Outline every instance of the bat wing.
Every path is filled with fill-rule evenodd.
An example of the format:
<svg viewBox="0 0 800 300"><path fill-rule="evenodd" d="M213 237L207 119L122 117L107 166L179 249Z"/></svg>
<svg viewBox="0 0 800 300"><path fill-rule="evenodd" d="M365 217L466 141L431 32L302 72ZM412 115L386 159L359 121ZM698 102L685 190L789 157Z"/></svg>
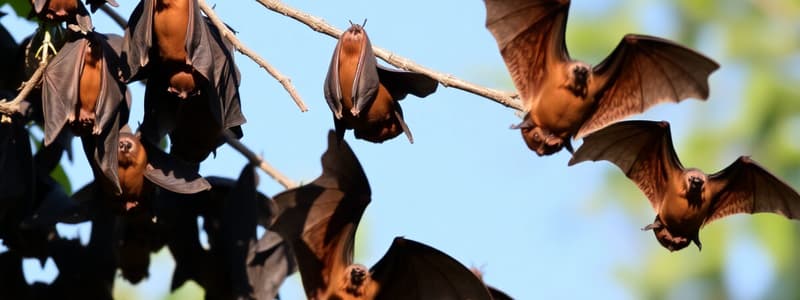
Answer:
<svg viewBox="0 0 800 300"><path fill-rule="evenodd" d="M215 97L211 97L212 101L212 112L218 119L220 125L225 129L230 128L244 124L246 120L241 110L240 97L238 87L239 87L241 78L240 73L234 61L233 46L229 41L221 36L218 30L207 18L203 18L204 22L202 22L207 28L208 35L209 53L213 56L214 71L211 73L214 77L210 79ZM241 134L237 137L241 138Z"/></svg>
<svg viewBox="0 0 800 300"><path fill-rule="evenodd" d="M426 75L418 73L395 70L378 65L377 68L380 84L384 85L391 95L394 100L397 101L404 99L409 93L421 98L426 96L436 91L439 82Z"/></svg>
<svg viewBox="0 0 800 300"><path fill-rule="evenodd" d="M230 189L223 205L222 216L220 224L221 240L221 249L233 294L237 298L245 298L253 293L253 289L248 281L247 258L250 245L256 241L256 228L258 219L257 208L257 194L256 187L257 177L253 165L248 164L243 169L234 187Z"/></svg>
<svg viewBox="0 0 800 300"><path fill-rule="evenodd" d="M170 156L159 148L142 139L142 143L145 147L148 157L148 165L144 175L149 181L163 188L176 193L185 194L192 194L211 189L211 185L197 173L197 167L187 165Z"/></svg>
<svg viewBox="0 0 800 300"><path fill-rule="evenodd" d="M367 205L370 201L371 193L367 179L358 160L346 142L338 140L332 130L328 135L328 148L322 157L322 175L309 184L280 193L274 197L276 205L276 218L269 229L278 233L290 245L296 257L306 295L313 298L317 293L326 291L331 283L332 278L341 278L346 268L352 263L355 231L359 221Z"/></svg>
<svg viewBox="0 0 800 300"><path fill-rule="evenodd" d="M580 138L612 122L633 114L642 112L654 105L664 102L679 102L689 97L705 100L709 95L708 76L719 67L717 63L694 50L664 39L649 36L628 34L622 40L611 55L593 69L595 83L591 84L590 94L600 95L597 101L597 109L584 123L575 137Z"/></svg>
<svg viewBox="0 0 800 300"><path fill-rule="evenodd" d="M606 160L618 166L628 178L635 182L648 198L654 210L658 211L665 192L668 187L669 178L681 173L683 168L674 150L671 137L669 123L665 122L639 121L624 121L612 125L586 136L582 145L574 154L569 162L570 166L580 162L591 160L591 161Z"/></svg>
<svg viewBox="0 0 800 300"><path fill-rule="evenodd" d="M335 117L335 121L342 118L342 107L343 95L341 89L339 73L338 69L339 55L341 45L341 41L339 41L334 51L326 78L324 84L324 95L329 106Z"/></svg>
<svg viewBox="0 0 800 300"><path fill-rule="evenodd" d="M486 8L486 26L497 41L499 49L513 80L515 86L524 102L539 98L540 88L548 75L548 70L554 70L560 65L570 60L564 39L567 18L570 1L566 0L485 0ZM531 107L533 103L526 103L526 107Z"/></svg>
<svg viewBox="0 0 800 300"><path fill-rule="evenodd" d="M143 0L136 6L128 20L128 25L125 30L123 48L123 57L127 62L130 72L128 80L131 81L138 80L146 76L140 71L149 64L149 56L150 50L153 46L153 22L156 0Z"/></svg>
<svg viewBox="0 0 800 300"><path fill-rule="evenodd" d="M748 157L742 156L729 166L721 171L709 176L709 185L713 191L718 191L710 210L710 216L704 221L704 225L716 220L733 214L742 213L752 214L766 212L779 214L790 219L800 219L800 195L795 189Z"/></svg>
<svg viewBox="0 0 800 300"><path fill-rule="evenodd" d="M457 261L443 252L421 243L403 238L397 237L388 251L371 269L372 279L377 282L379 289L374 299L492 299L486 287L474 273Z"/></svg>
<svg viewBox="0 0 800 300"><path fill-rule="evenodd" d="M280 237L277 233L268 230L264 235L257 243L250 247L248 258L247 270L251 286L254 288L253 295L255 299L276 299L280 287L286 278L297 270L297 265L289 246Z"/></svg>
<svg viewBox="0 0 800 300"><path fill-rule="evenodd" d="M212 81L217 78L214 53L214 37L210 36L211 32L210 27L214 27L202 16L200 7L197 0L189 0L190 5L189 10L191 15L188 20L188 25L185 46L187 53L187 64L191 66L209 81Z"/></svg>
<svg viewBox="0 0 800 300"><path fill-rule="evenodd" d="M42 108L44 116L45 142L46 146L50 145L60 133L67 121L74 118L79 86L80 74L83 64L87 40L82 38L65 43L46 68L42 76Z"/></svg>

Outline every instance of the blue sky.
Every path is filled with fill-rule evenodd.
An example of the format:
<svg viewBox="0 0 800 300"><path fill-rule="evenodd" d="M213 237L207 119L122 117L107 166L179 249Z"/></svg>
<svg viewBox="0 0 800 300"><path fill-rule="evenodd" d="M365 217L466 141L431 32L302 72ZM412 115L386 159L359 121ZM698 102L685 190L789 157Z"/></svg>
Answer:
<svg viewBox="0 0 800 300"><path fill-rule="evenodd" d="M638 229L652 221L654 214L642 199L641 213L631 218L613 201L595 198L606 173L617 169L606 163L586 163L567 169L568 152L541 159L526 148L518 131L507 129L510 124L519 122L513 111L486 99L456 89L440 86L438 92L423 99L410 96L402 102L407 121L416 139L412 146L403 136L379 145L355 139L350 131L346 137L364 167L372 187L373 200L364 215L357 236L356 261L369 266L381 258L395 236L403 236L439 248L469 267L481 267L487 282L517 298L585 298L618 299L634 298L619 279L618 266L635 266L652 251L671 255L659 247L651 234ZM243 78L240 89L243 111L248 120L242 141L295 181L308 182L320 174L319 156L324 152L327 131L333 127L331 113L323 98L322 85L336 40L315 32L302 24L267 10L255 1L216 2L217 13L237 32L240 39L289 77L311 109L302 114L279 84L245 56L235 56ZM507 90L514 90L494 40L484 26L485 15L483 1L364 1L344 0L336 1L285 1L290 5L321 18L341 29L368 18L366 29L373 44L432 68L481 85ZM637 32L672 38L674 21L665 3L638 2L643 12L639 18L629 20L633 27L618 33ZM680 143L688 122L707 104L693 100L676 105L660 105L639 118L671 120L676 143ZM202 165L201 174L236 177L246 160L225 145ZM618 1L574 1L569 19L596 20ZM168 289L171 264L156 265L142 295L157 295ZM714 88L740 81L735 68L723 68L711 77L712 101L735 93ZM92 180L86 159L78 154L74 163L64 162L74 188ZM758 287L769 277L755 271L744 278L730 275L731 285L744 283L742 293L758 295ZM19 39L33 31L33 26L8 15L1 22ZM753 258L730 268L741 271L765 264L757 249L734 255ZM295 274L282 289L284 299L303 298L299 277ZM130 125L141 120L143 87L133 83L134 106ZM259 190L270 196L283 189L262 173ZM94 22L100 32L122 32L100 13ZM126 17L136 1L121 0L119 11ZM698 49L714 58L719 48L711 42ZM634 184L619 193L639 193ZM609 52L619 40L610 40L607 45ZM719 113L730 117L729 109Z"/></svg>

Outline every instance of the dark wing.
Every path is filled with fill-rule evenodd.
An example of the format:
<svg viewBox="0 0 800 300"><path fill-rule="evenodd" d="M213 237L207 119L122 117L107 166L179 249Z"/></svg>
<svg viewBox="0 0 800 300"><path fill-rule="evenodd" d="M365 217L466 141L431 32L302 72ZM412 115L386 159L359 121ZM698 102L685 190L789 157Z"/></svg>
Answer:
<svg viewBox="0 0 800 300"><path fill-rule="evenodd" d="M564 40L566 23L570 1L566 0L485 0L487 12L486 26L497 41L499 49L513 80L515 86L526 105L526 110L533 104L529 101L537 99L543 83L550 70L555 70L560 65L570 60Z"/></svg>
<svg viewBox="0 0 800 300"><path fill-rule="evenodd" d="M115 50L109 42L114 41L119 42L121 37L114 35L107 36L97 33L91 33L92 41L101 45L103 59L102 63L101 84L95 111L97 120L95 126L99 128L100 134L96 136L93 145L92 154L106 181L120 193L118 169L119 127L128 120L130 110L127 87L121 80L119 76L120 65L124 64Z"/></svg>
<svg viewBox="0 0 800 300"><path fill-rule="evenodd" d="M251 286L254 288L253 295L254 299L276 299L280 287L286 278L297 270L297 266L296 262L288 244L284 242L277 233L268 230L261 239L255 244L251 246L248 256L248 261L247 270Z"/></svg>
<svg viewBox="0 0 800 300"><path fill-rule="evenodd" d="M664 102L679 102L687 98L707 99L709 93L708 76L719 67L717 63L703 55L679 44L663 39L649 36L628 34L607 58L593 69L594 83L590 83L590 94L597 93L597 110L584 123L575 137L580 138L613 122L635 113L640 113L652 106Z"/></svg>
<svg viewBox="0 0 800 300"><path fill-rule="evenodd" d="M322 156L322 175L309 184L280 193L274 197L276 205L276 218L269 229L280 234L283 239L290 244L297 261L306 295L312 298L318 291L325 291L333 278L342 278L345 269L352 263L355 231L359 221L371 197L370 187L362 168L355 155L345 141L339 141L331 130L328 135L328 149Z"/></svg>
<svg viewBox="0 0 800 300"><path fill-rule="evenodd" d="M170 156L159 148L151 144L142 137L142 143L145 147L148 157L148 165L144 175L149 181L163 188L176 193L187 194L192 194L211 189L211 185L201 176L198 173L198 166L188 165Z"/></svg>
<svg viewBox="0 0 800 300"><path fill-rule="evenodd" d="M497 289L491 286L486 285L488 286L487 287L491 296L493 300L513 300L513 298L504 292Z"/></svg>
<svg viewBox="0 0 800 300"><path fill-rule="evenodd" d="M418 97L424 97L436 91L439 82L426 75L418 73L396 70L377 65L378 76L380 80L380 84L384 85L391 95L394 100L397 101L404 99L408 94L412 94Z"/></svg>
<svg viewBox="0 0 800 300"><path fill-rule="evenodd" d="M324 83L324 96L331 110L334 114L336 120L342 119L342 107L343 95L341 89L339 73L339 54L341 46L341 40L339 40L335 48Z"/></svg>
<svg viewBox="0 0 800 300"><path fill-rule="evenodd" d="M78 97L80 74L83 64L87 40L81 38L64 44L57 54L47 66L42 75L42 101L44 117L45 145L50 145L57 137L68 120L73 119L75 114L75 109Z"/></svg>
<svg viewBox="0 0 800 300"><path fill-rule="evenodd" d="M751 214L765 212L778 214L791 219L800 219L800 196L797 191L785 182L771 173L747 156L742 156L729 166L721 171L709 176L709 185L712 190L717 192L711 207L709 217L704 221L704 225L732 214L745 213Z"/></svg>
<svg viewBox="0 0 800 300"><path fill-rule="evenodd" d="M257 202L257 193L256 189L257 181L254 165L247 164L242 170L235 186L229 190L223 205L221 223L220 221L221 244L211 246L218 246L223 258L225 269L229 283L232 288L232 296L238 299L248 298L253 291L248 279L247 258L250 245L256 242L256 228L258 219Z"/></svg>
<svg viewBox="0 0 800 300"><path fill-rule="evenodd" d="M379 288L375 299L381 300L390 299L491 299L489 292L485 286L475 274L456 260L444 253L427 245L400 237L396 237L388 252L371 268L372 279L377 282Z"/></svg>
<svg viewBox="0 0 800 300"><path fill-rule="evenodd" d="M136 80L141 79L143 74L139 74L142 69L148 65L150 59L149 54L154 42L153 27L153 23L156 0L143 0L136 6L128 20L128 25L125 30L123 48L123 56L127 62L130 72L128 80Z"/></svg>
<svg viewBox="0 0 800 300"><path fill-rule="evenodd" d="M240 84L241 77L238 69L234 61L233 46L229 41L221 36L217 28L206 18L202 18L206 21L201 23L207 26L209 48L210 52L213 57L214 70L210 79L213 94L211 106L212 112L223 129L226 129L244 124L246 120L241 111L240 97L238 88Z"/></svg>
<svg viewBox="0 0 800 300"><path fill-rule="evenodd" d="M580 148L576 151L569 162L570 166L580 162L589 160L593 161L606 160L618 166L628 178L635 182L648 198L654 210L658 212L663 197L668 187L668 181L671 176L677 176L682 172L683 168L674 150L671 137L669 123L665 122L641 121L624 121L609 126L587 136Z"/></svg>
<svg viewBox="0 0 800 300"><path fill-rule="evenodd" d="M217 78L215 63L216 64L213 47L214 37L211 36L210 25L201 14L201 10L197 0L189 0L190 6L190 16L188 21L188 25L185 45L187 53L188 64L196 70L210 82Z"/></svg>

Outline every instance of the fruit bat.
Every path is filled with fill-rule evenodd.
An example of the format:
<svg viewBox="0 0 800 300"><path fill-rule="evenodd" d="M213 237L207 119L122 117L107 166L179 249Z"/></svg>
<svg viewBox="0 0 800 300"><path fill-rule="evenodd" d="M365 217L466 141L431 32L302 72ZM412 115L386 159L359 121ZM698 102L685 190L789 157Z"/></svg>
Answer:
<svg viewBox="0 0 800 300"><path fill-rule="evenodd" d="M717 63L699 53L673 42L655 37L631 34L626 35L610 55L598 65L593 67L583 62L574 60L569 56L564 39L567 18L570 1L558 0L485 0L486 10L486 26L495 38L502 56L523 102L525 115L523 122L511 128L521 129L522 136L529 148L540 156L553 154L565 147L572 152L570 138L580 138L613 122L635 113L640 113L652 106L664 102L679 102L687 98L707 99L709 91L707 77L719 67Z"/></svg>
<svg viewBox="0 0 800 300"><path fill-rule="evenodd" d="M337 134L341 140L346 129L354 129L355 137L375 143L381 143L404 132L412 144L413 137L404 120L402 110L399 103L409 93L419 97L424 97L436 91L438 82L423 74L393 70L378 65L368 37L362 25L354 24L340 36L334 52L324 86L324 95L334 115L334 121Z"/></svg>
<svg viewBox="0 0 800 300"><path fill-rule="evenodd" d="M126 50L128 63L131 69L132 81L146 77L150 70L145 69L156 69L168 80L168 91L175 94L184 99L198 92L202 81L212 81L218 69L210 44L216 41L209 35L208 26L201 15L199 6L196 0L145 0L140 2L131 14L126 32ZM158 66L150 66L151 62ZM151 55L155 55L152 62Z"/></svg>
<svg viewBox="0 0 800 300"><path fill-rule="evenodd" d="M429 246L397 236L385 256L369 270L365 266L353 263L354 238L358 223L371 197L370 186L359 162L346 142L342 141L331 131L328 137L328 149L322 156L322 175L309 184L275 195L276 217L269 229L278 233L290 246L295 255L306 295L311 299L490 299L487 289L471 271L449 256Z"/></svg>
<svg viewBox="0 0 800 300"><path fill-rule="evenodd" d="M44 119L45 145L50 146L66 125L76 134L83 137L85 151L89 160L100 175L103 183L114 194L121 194L117 171L115 167L117 159L118 134L120 123L127 123L130 96L125 85L118 76L122 64L118 50L123 39L118 36L89 32L85 34L77 33L72 34L72 39L67 42L46 68L42 80L42 95Z"/></svg>
<svg viewBox="0 0 800 300"><path fill-rule="evenodd" d="M646 195L657 214L654 223L643 229L653 231L660 244L671 251L681 250L693 242L700 248L702 247L698 236L700 228L716 220L732 214L770 212L796 220L800 214L800 194L783 181L746 156L742 156L725 169L709 175L695 168L684 168L678 158L673 147L669 123L646 121L626 121L614 124L585 137L583 145L577 150L570 161L570 165L589 160L607 160L618 166Z"/></svg>
<svg viewBox="0 0 800 300"><path fill-rule="evenodd" d="M231 44L221 38L216 28L210 25L206 19L197 19L205 26L204 33L209 39L209 43L203 47L208 49L213 61L214 68L208 83L201 86L202 92L198 94L187 95L188 99L183 99L168 91L170 84L165 72L153 73L148 79L145 94L145 114L141 129L144 138L156 145L165 135L169 134L171 145L170 154L189 164L199 164L223 142L222 134L224 130L231 130L236 138L243 137L240 125L246 122L241 110L238 90L240 75L233 61Z"/></svg>

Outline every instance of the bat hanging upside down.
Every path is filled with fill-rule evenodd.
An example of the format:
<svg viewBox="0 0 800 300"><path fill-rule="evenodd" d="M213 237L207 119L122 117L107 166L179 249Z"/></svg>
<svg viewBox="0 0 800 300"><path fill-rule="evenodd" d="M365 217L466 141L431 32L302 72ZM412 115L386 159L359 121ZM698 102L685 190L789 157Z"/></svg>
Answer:
<svg viewBox="0 0 800 300"><path fill-rule="evenodd" d="M726 168L714 174L706 174L699 169L682 167L673 147L668 122L626 121L614 124L585 137L583 144L574 154L568 165L586 161L606 160L615 164L645 193L657 215L654 223L647 226L643 230L653 230L661 245L671 251L681 250L693 242L701 249L702 245L698 237L700 228L713 221L732 214L768 212L779 214L791 219L800 219L800 194L786 183L746 156L742 156Z"/></svg>
<svg viewBox="0 0 800 300"><path fill-rule="evenodd" d="M709 91L707 81L708 76L719 67L717 63L699 53L670 41L650 36L628 34L605 60L593 68L589 64L569 58L564 38L570 0L485 0L487 11L486 26L496 39L503 58L524 104L525 117L522 123L511 128L520 129L527 146L540 156L553 154L565 147L572 152L570 138L580 138L626 116L642 112L652 106L662 102L678 102L689 97L707 99Z"/></svg>
<svg viewBox="0 0 800 300"><path fill-rule="evenodd" d="M354 24L342 34L336 47L325 82L324 89L325 97L334 115L335 128L339 139L343 138L346 129L352 128L356 137L375 143L380 143L393 138L404 132L412 144L413 137L403 118L403 113L398 101L410 93L419 97L424 97L436 91L438 82L423 74L393 70L378 65L368 37L362 25Z"/></svg>

